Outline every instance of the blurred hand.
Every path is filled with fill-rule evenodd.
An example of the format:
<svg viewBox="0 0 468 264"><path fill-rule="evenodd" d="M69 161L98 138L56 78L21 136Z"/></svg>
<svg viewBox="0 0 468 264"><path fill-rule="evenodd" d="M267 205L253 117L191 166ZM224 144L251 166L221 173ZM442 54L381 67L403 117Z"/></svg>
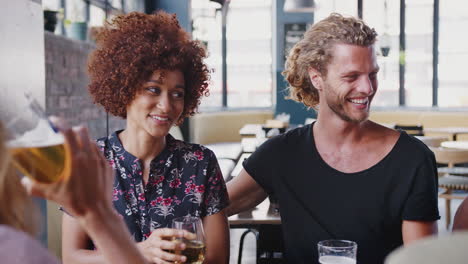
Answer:
<svg viewBox="0 0 468 264"><path fill-rule="evenodd" d="M173 263L175 261L182 262L186 262L186 256L178 255L171 253L167 250L180 251L185 250L186 246L185 244L177 241L171 241L176 237L184 238L188 240L192 240L197 237L193 234L186 231L168 228L161 228L153 231L148 239L144 241L136 244L148 262L159 264Z"/></svg>
<svg viewBox="0 0 468 264"><path fill-rule="evenodd" d="M95 144L90 138L85 127L68 128L64 122L57 119L51 118L51 120L59 129L65 138L65 148L68 156L62 178L58 181L50 184L40 183L25 177L23 178L22 182L30 194L36 196L57 202L63 206L69 213L75 217L83 217L98 212L103 213L113 213L112 201L111 199L113 178L113 172Z"/></svg>

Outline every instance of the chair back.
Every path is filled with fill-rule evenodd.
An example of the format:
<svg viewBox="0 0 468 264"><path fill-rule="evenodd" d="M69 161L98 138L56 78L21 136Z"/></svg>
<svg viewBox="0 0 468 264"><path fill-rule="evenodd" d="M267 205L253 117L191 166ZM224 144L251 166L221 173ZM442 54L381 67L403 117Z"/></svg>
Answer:
<svg viewBox="0 0 468 264"><path fill-rule="evenodd" d="M423 126L421 125L403 125L397 124L393 127L397 130L402 130L404 131L410 135L417 136L424 136Z"/></svg>
<svg viewBox="0 0 468 264"><path fill-rule="evenodd" d="M447 164L449 168L454 166L454 164L468 163L468 150L455 149L439 147L429 147L433 152L435 154L436 162L442 164Z"/></svg>

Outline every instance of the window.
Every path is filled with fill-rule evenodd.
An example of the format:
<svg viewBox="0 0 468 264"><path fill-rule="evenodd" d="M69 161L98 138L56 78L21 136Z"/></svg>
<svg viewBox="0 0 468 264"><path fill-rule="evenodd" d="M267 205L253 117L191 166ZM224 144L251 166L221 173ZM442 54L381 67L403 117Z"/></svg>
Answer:
<svg viewBox="0 0 468 264"><path fill-rule="evenodd" d="M272 107L272 65L271 32L272 28L271 19L271 0L238 0L230 2L227 20L227 107ZM221 33L222 28L221 19L221 12L216 10L221 5L205 0L192 0L193 38L206 43L209 55L206 61L209 66L214 69L210 86L210 96L202 100L201 108L222 107L222 71L221 64L222 60Z"/></svg>
<svg viewBox="0 0 468 264"><path fill-rule="evenodd" d="M91 27L95 27L102 26L106 18L106 15L105 10L99 7L92 5L90 5L90 9L89 26Z"/></svg>
<svg viewBox="0 0 468 264"><path fill-rule="evenodd" d="M375 28L379 34L377 45L379 55L378 62L381 68L379 75L379 89L374 100L374 105L385 107L399 105L400 89L399 81L400 77L399 68L400 63L405 66L404 77L405 101L402 106L417 107L431 107L433 103L433 72L434 0L405 0L405 52L400 54L399 50L400 30L400 1L384 0L374 0L372 1L363 1L363 18L370 26ZM468 76L464 71L465 65L468 60L468 37L462 34L468 26L468 3L452 0L440 1L439 26L439 55L438 77L439 83L437 88L437 106L444 107L468 107ZM316 21L325 17L332 12L339 12L344 14L357 16L357 1L337 0L319 2L315 16ZM390 48L388 56L382 56L381 48L385 43Z"/></svg>
<svg viewBox="0 0 468 264"><path fill-rule="evenodd" d="M219 4L205 0L192 0L192 20L193 30L192 34L193 38L198 40L204 43L208 52L208 57L206 62L210 68L215 71L211 74L211 80L209 88L210 90L210 96L202 99L201 107L209 108L214 107L222 107L222 86L221 79L222 81L221 72L222 70L221 65L222 61L221 38L221 13Z"/></svg>
<svg viewBox="0 0 468 264"><path fill-rule="evenodd" d="M428 107L432 106L432 64L433 18L433 0L408 0L406 3L406 25L405 29L406 37L406 51L405 88L405 92L406 106L424 107Z"/></svg>
<svg viewBox="0 0 468 264"><path fill-rule="evenodd" d="M316 9L314 13L314 21L319 21L329 16L331 12L336 12L342 14L342 15L353 16L357 17L357 1L341 0L323 0L321 1L317 1ZM363 1L366 2L372 2L376 0L370 1Z"/></svg>
<svg viewBox="0 0 468 264"><path fill-rule="evenodd" d="M374 28L378 34L376 46L378 55L377 59L380 69L378 76L379 83L378 90L373 101L373 105L383 107L398 106L399 102L399 62L400 56L399 52L400 14L400 8L399 1L381 0L363 1L363 19L369 26ZM383 56L385 52L388 52L387 56Z"/></svg>
<svg viewBox="0 0 468 264"><path fill-rule="evenodd" d="M80 0L65 0L65 19L69 20L72 22L85 22L86 20L86 4L84 1Z"/></svg>
<svg viewBox="0 0 468 264"><path fill-rule="evenodd" d="M69 24L73 22L87 22L88 29L90 30L94 27L98 27L103 25L106 18L110 19L115 15L134 11L145 12L145 0L63 0L43 0L42 3L44 9L57 10L57 11L62 10L63 18L61 22L63 25L57 28L56 33L65 35L66 31L66 24Z"/></svg>
<svg viewBox="0 0 468 264"><path fill-rule="evenodd" d="M379 83L378 90L373 101L373 106L398 106L399 94L399 1L372 0L374 1L363 1L363 18L366 23L377 31L378 35L376 46L378 55L377 59L380 69L378 76ZM323 19L333 12L337 12L346 16L352 16L357 17L358 13L357 6L357 1L339 0L321 1L317 4L317 9L314 15L314 21L319 21ZM383 52L388 52L387 56L383 56ZM387 2L386 6L383 4Z"/></svg>
<svg viewBox="0 0 468 264"><path fill-rule="evenodd" d="M468 61L468 36L464 33L468 27L468 2L456 0L443 0L440 5L439 28L439 75L438 104L442 107L468 107L468 75L466 71L466 65Z"/></svg>

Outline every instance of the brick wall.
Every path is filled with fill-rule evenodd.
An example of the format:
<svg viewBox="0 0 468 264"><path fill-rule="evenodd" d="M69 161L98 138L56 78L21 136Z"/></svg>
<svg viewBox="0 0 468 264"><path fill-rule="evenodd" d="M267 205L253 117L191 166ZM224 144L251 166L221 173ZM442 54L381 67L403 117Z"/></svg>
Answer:
<svg viewBox="0 0 468 264"><path fill-rule="evenodd" d="M95 46L86 42L73 40L57 35L51 33L45 32L45 57L46 79L46 100L45 102L47 114L59 116L64 118L72 125L87 124L92 138L97 138L106 136L107 130L111 132L119 128L123 128L125 123L123 120L111 116L108 123L106 119L107 114L99 107L93 104L87 90L87 86L89 81L86 70L87 60L88 55ZM59 205L49 201L47 203L47 229L48 249L61 259L61 214L58 209Z"/></svg>
<svg viewBox="0 0 468 264"><path fill-rule="evenodd" d="M89 82L87 74L87 61L88 55L94 48L93 44L86 42L74 40L47 32L45 32L46 95L46 110L49 115L56 115L65 118L71 125L86 124L93 138L98 138L106 135L107 131L111 132L124 127L125 122L119 118L109 117L109 123L106 122L106 114L101 107L93 104L87 90L87 86Z"/></svg>

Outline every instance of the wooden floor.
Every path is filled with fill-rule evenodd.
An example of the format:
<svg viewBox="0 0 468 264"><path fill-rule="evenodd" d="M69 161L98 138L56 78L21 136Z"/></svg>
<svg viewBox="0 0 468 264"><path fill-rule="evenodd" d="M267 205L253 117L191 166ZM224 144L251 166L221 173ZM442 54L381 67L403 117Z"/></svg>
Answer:
<svg viewBox="0 0 468 264"><path fill-rule="evenodd" d="M250 234L245 237L243 255L242 260L242 264L256 264L255 258L256 256L256 247L254 235ZM245 229L231 229L231 246L230 250L231 254L230 260L230 264L236 264L237 261L239 242L240 237L244 230ZM438 223L439 236L445 235L450 232L445 227L445 200L439 198L439 209L441 218ZM452 211L451 209L452 217L452 222L456 210L460 204L462 200L452 200Z"/></svg>

